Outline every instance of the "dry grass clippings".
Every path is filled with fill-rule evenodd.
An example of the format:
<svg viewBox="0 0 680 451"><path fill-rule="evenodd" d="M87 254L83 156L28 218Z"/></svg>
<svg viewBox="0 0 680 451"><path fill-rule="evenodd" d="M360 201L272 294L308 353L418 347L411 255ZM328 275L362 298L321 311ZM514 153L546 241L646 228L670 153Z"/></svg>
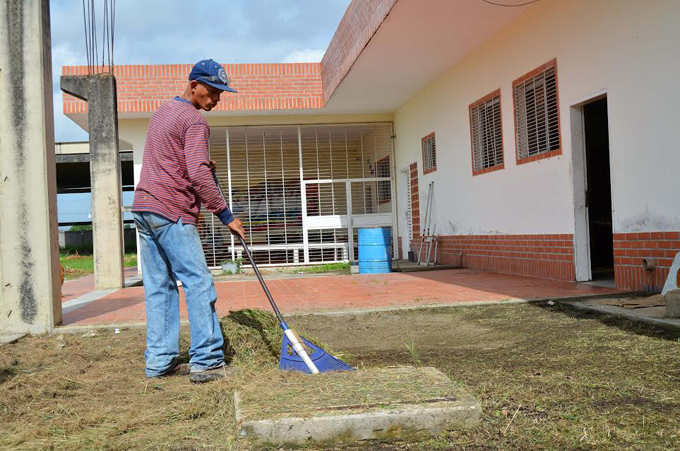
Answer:
<svg viewBox="0 0 680 451"><path fill-rule="evenodd" d="M469 431L454 431L423 443L374 444L373 449L474 449L479 450L550 449L647 450L678 449L680 430L680 340L617 320L594 318L528 305L499 306L422 310L329 317L304 316L290 319L303 335L359 369L413 364L413 354L404 343L412 344L423 366L433 366L458 381L482 403L482 425ZM146 379L143 372L144 330L122 329L120 334L99 332L93 336L28 337L0 349L0 449L59 449L80 450L103 449L235 449L232 391L268 391L277 403L255 407L274 414L286 404L303 411L314 394L333 396L342 404L344 393L355 397L369 382L343 380L343 374L295 387L304 376L277 372L281 333L273 314L252 310L235 312L220 321L226 340L226 355L236 370L231 380L192 386L186 377ZM188 330L182 329L182 356L188 361ZM340 355L328 348L328 344L351 354ZM343 449L363 449L346 445Z"/></svg>

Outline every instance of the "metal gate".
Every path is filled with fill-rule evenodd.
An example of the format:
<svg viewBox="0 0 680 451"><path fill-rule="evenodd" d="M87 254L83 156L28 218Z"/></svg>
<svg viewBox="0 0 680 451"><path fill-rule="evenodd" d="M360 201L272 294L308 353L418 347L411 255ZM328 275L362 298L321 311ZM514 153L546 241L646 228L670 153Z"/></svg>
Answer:
<svg viewBox="0 0 680 451"><path fill-rule="evenodd" d="M211 135L211 158L217 162L217 173L232 211L243 221L247 234L247 240L259 265L290 265L354 261L357 227L392 226L396 223L394 204L392 129L391 123L371 124L213 128ZM221 261L242 257L241 245L235 244L228 230L211 214L203 212L198 226L209 267L216 267Z"/></svg>

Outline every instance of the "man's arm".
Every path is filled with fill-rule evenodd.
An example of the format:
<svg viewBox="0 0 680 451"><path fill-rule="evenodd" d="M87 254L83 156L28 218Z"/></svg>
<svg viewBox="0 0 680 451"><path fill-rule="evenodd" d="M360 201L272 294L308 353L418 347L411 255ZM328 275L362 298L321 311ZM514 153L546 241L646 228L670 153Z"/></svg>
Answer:
<svg viewBox="0 0 680 451"><path fill-rule="evenodd" d="M223 224L227 225L235 219L227 205L221 192L212 177L210 165L209 152L209 131L207 125L197 124L189 127L186 132L184 148L188 177L198 195L200 201L205 205L207 210L217 215Z"/></svg>

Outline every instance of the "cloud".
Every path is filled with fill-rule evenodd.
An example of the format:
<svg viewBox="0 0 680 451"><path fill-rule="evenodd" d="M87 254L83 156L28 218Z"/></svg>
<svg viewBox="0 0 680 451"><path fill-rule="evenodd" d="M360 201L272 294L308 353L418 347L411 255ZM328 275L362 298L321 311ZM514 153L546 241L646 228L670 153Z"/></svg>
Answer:
<svg viewBox="0 0 680 451"><path fill-rule="evenodd" d="M291 61L319 61L351 0L204 0L193 2L182 0L117 1L114 58L115 64L163 64L192 63L205 58L212 58L223 63L249 63ZM82 2L70 0L50 0L53 54L53 67L55 94L55 126L58 140L82 140L86 136L79 127L63 116L58 81L62 65L75 64L86 64ZM97 10L99 35L101 42L101 11Z"/></svg>
<svg viewBox="0 0 680 451"><path fill-rule="evenodd" d="M60 88L60 78L62 66L84 64L86 63L80 55L75 49L70 48L66 42L56 43L52 48L53 99L55 132L55 142L74 141L84 141L88 139L87 133L67 117L63 113L63 107L62 94Z"/></svg>
<svg viewBox="0 0 680 451"><path fill-rule="evenodd" d="M305 49L301 50L296 50L290 53L283 58L280 62L287 63L312 62L320 62L325 54L325 49Z"/></svg>
<svg viewBox="0 0 680 451"><path fill-rule="evenodd" d="M57 84L53 92L54 117L55 137L55 142L63 142L86 141L88 140L88 134L84 130L65 115L63 113L63 108L62 95Z"/></svg>

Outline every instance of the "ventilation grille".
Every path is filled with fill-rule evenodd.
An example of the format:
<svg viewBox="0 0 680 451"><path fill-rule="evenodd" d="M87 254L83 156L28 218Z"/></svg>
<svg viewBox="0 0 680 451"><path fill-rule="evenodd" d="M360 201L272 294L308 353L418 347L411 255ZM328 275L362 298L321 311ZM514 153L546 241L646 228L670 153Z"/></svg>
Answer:
<svg viewBox="0 0 680 451"><path fill-rule="evenodd" d="M517 140L518 159L528 158L542 153L559 150L560 146L557 93L556 69L553 65L534 75L515 83L514 87Z"/></svg>
<svg viewBox="0 0 680 451"><path fill-rule="evenodd" d="M436 153L435 134L433 133L422 139L423 169L425 174L436 170Z"/></svg>
<svg viewBox="0 0 680 451"><path fill-rule="evenodd" d="M484 101L472 106L470 110L471 120L471 130L473 154L473 163L475 172L494 167L503 164L502 132L501 119L500 96L496 95L489 100Z"/></svg>

